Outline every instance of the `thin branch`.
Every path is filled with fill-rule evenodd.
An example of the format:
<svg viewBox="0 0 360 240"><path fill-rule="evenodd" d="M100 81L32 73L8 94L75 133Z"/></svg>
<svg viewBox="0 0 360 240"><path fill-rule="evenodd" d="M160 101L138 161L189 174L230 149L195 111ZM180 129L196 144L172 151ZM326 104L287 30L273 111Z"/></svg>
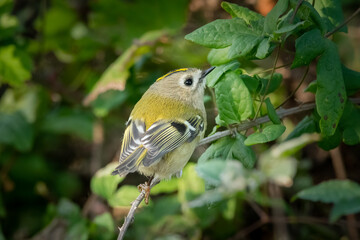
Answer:
<svg viewBox="0 0 360 240"><path fill-rule="evenodd" d="M311 110L316 107L315 103L306 103L308 104L303 104L299 106L287 109L282 108L276 111L278 116L281 118L287 117L287 116L304 112L310 110ZM268 116L264 116L254 120L253 121L245 122L236 126L236 130L239 131L243 131L248 129L259 125L270 121L269 117ZM207 144L221 138L232 134L233 133L229 130L223 130L225 131L218 132L201 140L198 145L202 145ZM352 103L359 104L360 102L360 98L352 98L354 99L349 99Z"/></svg>
<svg viewBox="0 0 360 240"><path fill-rule="evenodd" d="M127 230L129 226L133 221L135 212L140 204L143 200L146 194L146 190L144 188L140 193L138 197L131 203L131 207L129 211L127 216L126 216L123 224L121 228L119 228L119 232L117 240L122 240L124 237ZM150 189L159 183L161 181L152 181L150 187Z"/></svg>
<svg viewBox="0 0 360 240"><path fill-rule="evenodd" d="M257 118L258 115L261 109L263 103L265 99L267 93L269 89L270 84L272 80L273 76L275 72L276 66L279 58L280 50L280 46L278 46L278 47L275 59L272 70L271 72L269 81L267 83L264 93L262 97L258 108L255 114L255 117L253 118Z"/></svg>
<svg viewBox="0 0 360 240"><path fill-rule="evenodd" d="M309 69L309 65L308 65L302 78L300 82L294 91L276 108L278 108L282 106L294 96L294 95L300 87L304 81L308 73Z"/></svg>
<svg viewBox="0 0 360 240"><path fill-rule="evenodd" d="M360 13L360 8L358 8L352 15L341 24L339 25L331 31L325 34L325 37L329 37L330 36L341 29L344 26L353 19L356 15Z"/></svg>
<svg viewBox="0 0 360 240"><path fill-rule="evenodd" d="M298 12L299 9L304 0L299 0L296 6L293 14L291 18L290 23L293 23L294 20L297 12Z"/></svg>
<svg viewBox="0 0 360 240"><path fill-rule="evenodd" d="M309 104L304 104L297 107L286 109L281 109L277 111L278 117L283 118L289 115L295 114L310 110L314 108L315 107L315 103L307 103ZM269 117L268 116L264 116L259 118L252 121L245 122L241 124L236 127L237 131L243 131L259 125L270 121ZM231 130L227 130L219 132L218 132L201 140L198 145L203 145L214 141L223 137L227 136L231 134Z"/></svg>
<svg viewBox="0 0 360 240"><path fill-rule="evenodd" d="M255 72L256 73L251 73L251 75L255 75L263 73L272 71L273 69L274 68L269 68L264 70L263 70ZM292 65L292 63L289 63L285 64L275 67L275 69L278 69L290 66Z"/></svg>

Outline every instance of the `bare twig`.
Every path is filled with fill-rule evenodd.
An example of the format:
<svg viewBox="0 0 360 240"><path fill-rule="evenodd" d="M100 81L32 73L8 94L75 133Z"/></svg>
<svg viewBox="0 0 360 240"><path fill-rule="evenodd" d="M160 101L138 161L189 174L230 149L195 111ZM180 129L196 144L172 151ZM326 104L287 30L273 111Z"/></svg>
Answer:
<svg viewBox="0 0 360 240"><path fill-rule="evenodd" d="M343 160L340 149L340 147L335 148L329 151L331 156L332 162L337 179L342 179L342 180L347 178L346 170L344 165ZM349 238L355 240L359 239L358 231L357 230L355 226L356 223L356 219L354 214L350 214L346 216L347 220L347 228L348 230Z"/></svg>
<svg viewBox="0 0 360 240"><path fill-rule="evenodd" d="M290 23L294 23L293 22L295 18L296 14L298 11L300 7L303 2L303 0L299 0L296 6L293 14L291 18Z"/></svg>
<svg viewBox="0 0 360 240"><path fill-rule="evenodd" d="M129 226L133 221L135 212L140 204L144 198L146 194L146 190L144 188L140 193L138 197L131 203L131 207L129 211L127 216L126 216L123 224L121 228L119 228L119 232L117 240L122 240ZM150 189L159 183L159 181L152 181L150 187Z"/></svg>
<svg viewBox="0 0 360 240"><path fill-rule="evenodd" d="M278 116L281 118L287 117L287 116L304 112L315 108L315 103L307 103L299 106L287 109L282 109L282 108L276 111ZM246 130L253 127L270 121L271 120L267 117L269 116L265 116L257 119L240 124L235 127L237 131L241 131ZM198 145L202 145L207 144L221 138L232 134L233 133L229 130L223 130L225 131L218 132L201 140ZM352 103L359 104L360 102L360 98L355 98L351 99L349 99Z"/></svg>
<svg viewBox="0 0 360 240"><path fill-rule="evenodd" d="M272 70L270 76L269 81L267 83L263 96L262 95L261 100L258 108L255 114L255 117L253 118L257 118L260 112L261 108L266 96L269 89L269 87L274 75L277 63L279 58L280 52L280 47L279 45L276 54L275 59Z"/></svg>

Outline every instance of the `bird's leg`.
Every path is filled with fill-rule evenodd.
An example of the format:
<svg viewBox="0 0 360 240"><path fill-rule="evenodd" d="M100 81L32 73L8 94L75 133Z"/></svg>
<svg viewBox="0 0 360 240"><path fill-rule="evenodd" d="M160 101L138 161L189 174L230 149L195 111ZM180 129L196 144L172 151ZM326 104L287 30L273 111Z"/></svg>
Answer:
<svg viewBox="0 0 360 240"><path fill-rule="evenodd" d="M148 204L149 200L150 193L151 187L150 188L151 184L151 183L154 178L154 176L151 176L148 181L143 184L140 184L138 187L138 188L141 193L144 189L145 191L145 204Z"/></svg>

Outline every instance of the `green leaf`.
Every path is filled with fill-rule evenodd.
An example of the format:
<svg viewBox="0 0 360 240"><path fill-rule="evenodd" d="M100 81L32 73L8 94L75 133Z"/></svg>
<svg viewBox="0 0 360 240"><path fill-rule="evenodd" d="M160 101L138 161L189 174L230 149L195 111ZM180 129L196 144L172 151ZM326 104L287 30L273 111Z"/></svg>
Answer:
<svg viewBox="0 0 360 240"><path fill-rule="evenodd" d="M317 111L321 118L320 121L320 129L322 134L326 136L330 136L334 134L344 109L347 96L345 89L342 73L340 58L335 44L329 40L326 40L327 49L320 58L317 65L317 80L316 103Z"/></svg>
<svg viewBox="0 0 360 240"><path fill-rule="evenodd" d="M243 34L245 35L240 35L235 38L230 48L228 53L228 57L231 59L239 57L245 57L249 55L251 59L252 54L250 54L255 47L262 41L263 37L258 35L259 34Z"/></svg>
<svg viewBox="0 0 360 240"><path fill-rule="evenodd" d="M228 71L222 76L220 82L216 83L215 90L216 100L219 111L220 119L224 121L228 124L238 123L252 116L254 112L253 108L252 99L250 93L239 74L233 71Z"/></svg>
<svg viewBox="0 0 360 240"><path fill-rule="evenodd" d="M335 148L340 145L342 138L341 133L339 128L337 128L334 134L330 136L323 136L321 140L321 141L318 142L318 146L325 150L326 151L328 151Z"/></svg>
<svg viewBox="0 0 360 240"><path fill-rule="evenodd" d="M1 34L0 39L2 41L7 40L11 40L18 31L20 30L19 23L18 19L14 16L10 15L9 13L0 13L0 30Z"/></svg>
<svg viewBox="0 0 360 240"><path fill-rule="evenodd" d="M253 77L248 75L243 74L239 77L242 78L246 86L250 92L251 94L255 94L259 92L258 91L260 83L261 80L257 77Z"/></svg>
<svg viewBox="0 0 360 240"><path fill-rule="evenodd" d="M234 160L238 160L247 168L251 168L254 166L256 159L255 155L253 151L250 147L244 145L245 138L246 137L240 134L236 134L236 137L232 138L233 137L226 137L219 140L211 145L202 155L198 161L200 163L213 159Z"/></svg>
<svg viewBox="0 0 360 240"><path fill-rule="evenodd" d="M255 22L257 22L263 20L264 18L262 15L250 10L249 8L242 7L236 4L223 1L220 6L234 18L237 17L243 19L247 24L251 25Z"/></svg>
<svg viewBox="0 0 360 240"><path fill-rule="evenodd" d="M348 180L328 180L330 181L325 181L317 185L303 190L295 195L294 199L299 198L314 201L319 201L325 203L336 203L344 201L347 201L360 198L360 185L352 181Z"/></svg>
<svg viewBox="0 0 360 240"><path fill-rule="evenodd" d="M316 126L317 121L314 119L313 115L309 116L306 116L298 123L294 129L287 137L285 141L298 137L305 133L312 133L316 132L317 129Z"/></svg>
<svg viewBox="0 0 360 240"><path fill-rule="evenodd" d="M312 4L306 1L303 1L298 9L298 10L296 15L302 20L309 21L315 24L320 30L323 35L326 31L326 25L321 17L314 7L313 8ZM291 7L293 9L297 8L298 1L296 0L292 0L290 1Z"/></svg>
<svg viewBox="0 0 360 240"><path fill-rule="evenodd" d="M114 220L109 212L106 212L102 214L95 217L93 221L96 225L103 227L103 229L105 229L109 232L113 232L115 228Z"/></svg>
<svg viewBox="0 0 360 240"><path fill-rule="evenodd" d="M2 0L0 3L0 14L9 13L12 11L14 3L13 0Z"/></svg>
<svg viewBox="0 0 360 240"><path fill-rule="evenodd" d="M343 136L342 134L343 142L346 144L351 145L355 145L359 143L360 141L360 108L349 101L347 101L343 114L339 123L339 128L343 130Z"/></svg>
<svg viewBox="0 0 360 240"><path fill-rule="evenodd" d="M309 84L306 88L305 90L304 88L304 92L310 92L315 94L317 89L317 85L316 81L314 81L310 83Z"/></svg>
<svg viewBox="0 0 360 240"><path fill-rule="evenodd" d="M14 87L19 86L27 80L31 78L31 71L33 67L31 59L26 52L19 49L14 45L9 45L0 48L0 82L7 83Z"/></svg>
<svg viewBox="0 0 360 240"><path fill-rule="evenodd" d="M42 130L54 133L63 134L67 134L74 135L88 141L92 140L94 119L92 115L87 112L80 110L63 108L56 111L52 112L47 116L42 124Z"/></svg>
<svg viewBox="0 0 360 240"><path fill-rule="evenodd" d="M205 189L205 184L202 178L200 178L196 171L196 165L193 163L189 162L185 167L183 170L183 174L181 178L179 178L178 185L178 198L181 203L186 203L191 200L195 198L200 194L204 193Z"/></svg>
<svg viewBox="0 0 360 240"><path fill-rule="evenodd" d="M274 32L276 30L277 22L279 18L287 9L289 4L289 0L279 0L275 6L273 8L267 15L265 18L264 26L264 30L265 32L270 34Z"/></svg>
<svg viewBox="0 0 360 240"><path fill-rule="evenodd" d="M346 90L348 95L349 96L353 95L359 91L360 87L360 72L354 71L342 65L342 72Z"/></svg>
<svg viewBox="0 0 360 240"><path fill-rule="evenodd" d="M154 186L151 190L151 194L156 195L156 194L167 193L171 193L177 191L178 187L178 179L176 178L171 178L170 180L166 180L162 181L158 184Z"/></svg>
<svg viewBox="0 0 360 240"><path fill-rule="evenodd" d="M100 94L110 90L114 90L123 91L125 88L126 82L130 74L130 68L137 62L146 54L150 52L152 48L159 39L166 34L166 31L152 31L144 34L137 42L132 45L119 57L108 67L102 75L99 81L95 85L89 94L84 100L84 105L88 105L97 98Z"/></svg>
<svg viewBox="0 0 360 240"><path fill-rule="evenodd" d="M224 74L228 71L233 70L237 70L240 65L241 64L237 61L235 60L233 61L215 68L212 72L208 74L206 78L207 84L208 87L212 87L213 88L221 78L223 74Z"/></svg>
<svg viewBox="0 0 360 240"><path fill-rule="evenodd" d="M19 112L15 112L10 114L0 113L0 144L8 144L14 146L16 150L23 151L29 151L32 147L34 139L34 132L33 128L26 120L23 114Z"/></svg>
<svg viewBox="0 0 360 240"><path fill-rule="evenodd" d="M276 139L283 134L286 128L285 126L278 124L273 124L275 125L270 125L265 127L262 131L263 132L258 132L254 133L247 137L247 138L244 143L245 143L246 146L255 145L255 144L264 143L272 141Z"/></svg>
<svg viewBox="0 0 360 240"><path fill-rule="evenodd" d="M305 28L309 26L309 22L307 21L303 21L293 24L285 24L282 26L277 30L273 33L279 34L283 34L286 33L291 34L295 32L300 29Z"/></svg>
<svg viewBox="0 0 360 240"><path fill-rule="evenodd" d="M327 27L327 31L331 31L332 30L339 25L345 21L341 5L341 1L335 0L316 0L314 6L315 8L319 13ZM340 32L347 32L347 29L346 25L339 29Z"/></svg>
<svg viewBox="0 0 360 240"><path fill-rule="evenodd" d="M259 93L262 95L266 95L271 93L275 91L280 85L282 81L283 77L282 74L278 73L274 73L271 80L270 84L267 90L267 92L266 89L267 85L271 76L272 75L269 75L264 78L260 78L262 85ZM266 91L266 93L264 92Z"/></svg>
<svg viewBox="0 0 360 240"><path fill-rule="evenodd" d="M281 121L276 112L274 107L271 102L269 98L266 98L265 101L267 109L267 113L271 121L275 124L281 124Z"/></svg>
<svg viewBox="0 0 360 240"><path fill-rule="evenodd" d="M344 215L355 214L359 212L360 212L360 196L359 198L355 198L350 200L340 201L342 202L337 202L332 209L331 213L330 214L330 222L334 223L340 216Z"/></svg>
<svg viewBox="0 0 360 240"><path fill-rule="evenodd" d="M208 161L197 164L196 168L195 168L197 173L199 177L203 178L206 182L207 183L213 186L217 186L221 184L220 174L224 169L226 165L226 162L222 160L217 160L213 159Z"/></svg>
<svg viewBox="0 0 360 240"><path fill-rule="evenodd" d="M313 142L321 140L320 139L320 135L316 133L314 134L302 134L301 136L294 138L293 139L284 141L272 147L270 151L271 155L275 158L286 157L290 157L303 148L307 145Z"/></svg>
<svg viewBox="0 0 360 240"><path fill-rule="evenodd" d="M118 164L117 162L112 162L107 165L96 172L96 173L91 180L91 184L90 184L92 192L102 197L107 200L108 200L112 197L116 190L118 185L124 178L125 177L121 177L118 175L111 175L112 171L114 171L114 170Z"/></svg>
<svg viewBox="0 0 360 240"><path fill-rule="evenodd" d="M98 95L98 97L90 104L93 108L94 114L98 117L103 117L107 116L110 111L115 108L118 107L125 102L128 97L128 93L126 91L122 91L110 90L106 92Z"/></svg>
<svg viewBox="0 0 360 240"><path fill-rule="evenodd" d="M270 149L272 151L261 154L258 163L258 168L261 173L269 179L275 183L280 186L290 187L293 183L293 179L295 176L297 168L297 162L295 158L291 157L284 157L274 156L275 149Z"/></svg>
<svg viewBox="0 0 360 240"><path fill-rule="evenodd" d="M139 195L140 194L138 189L136 188L138 187L127 185L123 185L115 194L114 193L110 199L108 199L108 202L111 207L130 207L131 204ZM141 206L145 203L143 201L140 206Z"/></svg>
<svg viewBox="0 0 360 240"><path fill-rule="evenodd" d="M256 51L256 55L255 56L259 59L263 59L267 57L272 51L271 46L271 42L270 38L263 38L260 43Z"/></svg>
<svg viewBox="0 0 360 240"><path fill-rule="evenodd" d="M243 19L237 18L231 19L219 19L212 22L203 26L189 34L185 36L185 39L189 40L201 45L212 48L223 48L227 47L231 45L236 41L241 42L243 46L249 46L253 43L246 43L244 39L254 38L261 37L262 33L261 29L253 28L249 27L247 23ZM230 50L228 54L233 54ZM238 50L240 49L234 48ZM244 56L244 54L241 55Z"/></svg>
<svg viewBox="0 0 360 240"><path fill-rule="evenodd" d="M207 57L208 62L213 66L217 66L221 67L221 65L225 64L235 59L237 57L233 58L229 58L229 51L230 47L225 47L227 48L215 49L211 49Z"/></svg>
<svg viewBox="0 0 360 240"><path fill-rule="evenodd" d="M318 29L314 29L305 33L300 37L296 40L295 45L296 51L294 60L292 64L291 68L294 68L306 65L309 65L312 60L323 53L325 49L325 39L321 34L321 33Z"/></svg>
<svg viewBox="0 0 360 240"><path fill-rule="evenodd" d="M81 219L81 212L79 206L69 200L70 199L63 198L59 201L57 208L57 215L65 219L71 223L73 223Z"/></svg>

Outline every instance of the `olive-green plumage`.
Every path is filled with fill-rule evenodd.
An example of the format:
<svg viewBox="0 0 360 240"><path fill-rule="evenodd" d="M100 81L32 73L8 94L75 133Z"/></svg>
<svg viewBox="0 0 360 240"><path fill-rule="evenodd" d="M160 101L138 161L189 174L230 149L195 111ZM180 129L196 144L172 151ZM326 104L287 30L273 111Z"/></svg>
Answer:
<svg viewBox="0 0 360 240"><path fill-rule="evenodd" d="M113 173L124 176L130 172L138 171L147 176L153 177L158 180L166 178L170 178L175 175L179 176L183 168L191 156L200 139L203 138L206 127L206 114L203 101L205 82L205 76L214 68L204 71L192 68L185 68L176 70L165 75L157 80L144 94L135 106L130 115L124 135L120 156L120 164Z"/></svg>

